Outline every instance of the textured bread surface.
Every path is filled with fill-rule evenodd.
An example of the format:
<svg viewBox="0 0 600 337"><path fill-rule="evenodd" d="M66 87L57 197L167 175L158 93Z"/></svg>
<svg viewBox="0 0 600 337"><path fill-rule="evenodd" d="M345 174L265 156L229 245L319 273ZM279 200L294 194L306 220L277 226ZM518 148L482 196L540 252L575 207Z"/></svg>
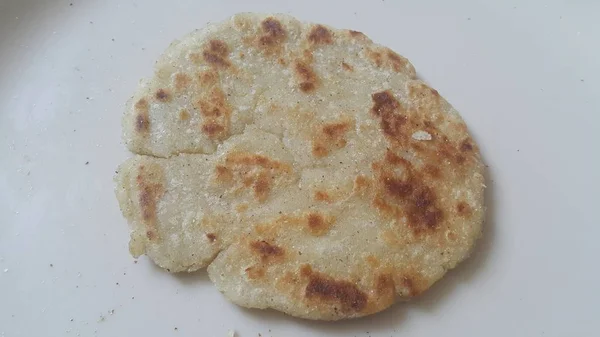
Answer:
<svg viewBox="0 0 600 337"><path fill-rule="evenodd" d="M135 155L118 169L116 193L123 213L132 228L130 250L135 257L144 254L169 272L194 271L207 266L210 279L229 300L246 307L271 308L302 318L332 320L364 316L383 310L399 299L418 296L468 255L480 234L484 214L483 193L483 166L478 149L457 111L435 90L416 78L415 69L407 59L373 42L360 32L304 23L285 15L239 14L224 22L210 25L173 43L158 61L153 79L143 82L128 104L123 120L124 141Z"/></svg>

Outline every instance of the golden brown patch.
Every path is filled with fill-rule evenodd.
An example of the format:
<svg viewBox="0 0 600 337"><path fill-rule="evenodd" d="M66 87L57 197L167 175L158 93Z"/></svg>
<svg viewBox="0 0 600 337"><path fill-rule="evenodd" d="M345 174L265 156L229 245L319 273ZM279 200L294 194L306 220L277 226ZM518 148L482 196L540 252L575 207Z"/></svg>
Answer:
<svg viewBox="0 0 600 337"><path fill-rule="evenodd" d="M329 230L335 219L332 217L327 217L317 212L312 212L307 215L306 219L307 227L308 231L313 235L318 236L325 234Z"/></svg>
<svg viewBox="0 0 600 337"><path fill-rule="evenodd" d="M400 72L405 69L408 63L408 60L401 56L391 50L387 49L387 57L391 66L395 72Z"/></svg>
<svg viewBox="0 0 600 337"><path fill-rule="evenodd" d="M423 83L419 82L409 82L408 87L408 95L411 102L413 104L417 107L417 110L428 114L441 112L441 97L437 91Z"/></svg>
<svg viewBox="0 0 600 337"><path fill-rule="evenodd" d="M302 61L296 61L294 67L295 73L299 81L299 86L301 91L307 93L314 91L317 88L319 81L317 76L312 69L308 64Z"/></svg>
<svg viewBox="0 0 600 337"><path fill-rule="evenodd" d="M414 297L420 295L424 291L430 286L428 282L418 273L414 272L406 272L400 279L399 285L407 292L403 292L403 296Z"/></svg>
<svg viewBox="0 0 600 337"><path fill-rule="evenodd" d="M305 289L305 298L310 301L319 302L323 302L327 304L339 304L341 311L346 313L351 312L360 312L367 306L368 298L367 294L362 291L354 284L345 280L336 280L330 277L320 273L305 269L300 273L308 274L309 281Z"/></svg>
<svg viewBox="0 0 600 337"><path fill-rule="evenodd" d="M365 39L368 37L363 33L358 31L350 30L348 32L351 37L359 39Z"/></svg>
<svg viewBox="0 0 600 337"><path fill-rule="evenodd" d="M182 109L181 111L180 109L179 117L181 121L186 121L190 119L190 114L187 109Z"/></svg>
<svg viewBox="0 0 600 337"><path fill-rule="evenodd" d="M229 52L229 48L225 42L218 40L211 40L208 44L204 49L202 53L203 59L210 65L216 68L228 68L231 64L228 58Z"/></svg>
<svg viewBox="0 0 600 337"><path fill-rule="evenodd" d="M136 113L135 126L135 130L140 133L144 135L148 133L150 125L149 116L149 105L146 100L142 98L142 99L135 103L134 108Z"/></svg>
<svg viewBox="0 0 600 337"><path fill-rule="evenodd" d="M377 176L377 192L373 202L375 207L399 220L406 216L408 226L416 233L430 232L439 228L444 216L434 189L428 185L420 172L414 169L410 162L388 150L385 159L380 162L374 163L373 167Z"/></svg>
<svg viewBox="0 0 600 337"><path fill-rule="evenodd" d="M342 62L341 64L343 69L347 71L352 72L354 71L354 68L347 63L346 62Z"/></svg>
<svg viewBox="0 0 600 337"><path fill-rule="evenodd" d="M275 179L291 172L291 166L271 159L264 156L250 153L240 152L234 152L227 155L224 163L215 167L215 178L218 183L232 186L235 192L239 192L243 190L251 189L256 200L263 203L268 197L274 183Z"/></svg>
<svg viewBox="0 0 600 337"><path fill-rule="evenodd" d="M353 124L353 121L344 121L340 122L336 122L325 124L317 134L313 138L312 152L314 156L320 158L328 155L333 150L343 148L347 143L347 142L344 136L346 132L350 129Z"/></svg>
<svg viewBox="0 0 600 337"><path fill-rule="evenodd" d="M314 195L314 199L317 201L321 201L325 202L330 203L333 201L332 197L325 191L315 191Z"/></svg>
<svg viewBox="0 0 600 337"><path fill-rule="evenodd" d="M261 261L264 262L271 261L275 259L283 257L285 253L284 249L275 245L271 244L263 240L258 241L254 241L250 243L250 248L261 257Z"/></svg>
<svg viewBox="0 0 600 337"><path fill-rule="evenodd" d="M177 73L174 77L174 81L175 91L180 92L187 88L190 84L192 79L187 75L184 73Z"/></svg>
<svg viewBox="0 0 600 337"><path fill-rule="evenodd" d="M315 25L311 30L308 36L308 39L311 43L316 44L332 44L333 42L333 33L326 27L322 25Z"/></svg>
<svg viewBox="0 0 600 337"><path fill-rule="evenodd" d="M206 235L207 239L211 242L215 242L215 241L217 238L215 234L213 233L207 233Z"/></svg>
<svg viewBox="0 0 600 337"><path fill-rule="evenodd" d="M388 48L379 47L377 48L367 50L367 56L377 67L384 68L388 68L396 72L400 73L405 72L409 72L412 78L413 76L413 69L406 69L409 63L407 59L399 55L393 51Z"/></svg>
<svg viewBox="0 0 600 337"><path fill-rule="evenodd" d="M264 47L271 46L282 43L286 38L287 34L281 23L276 19L270 16L261 22L261 27L264 34L259 39L260 44Z"/></svg>
<svg viewBox="0 0 600 337"><path fill-rule="evenodd" d="M236 210L238 213L242 213L247 211L249 207L249 205L245 203L244 203L236 206Z"/></svg>
<svg viewBox="0 0 600 337"><path fill-rule="evenodd" d="M470 215L472 211L471 208L467 202L462 201L457 204L456 209L457 213L461 216L468 216Z"/></svg>
<svg viewBox="0 0 600 337"><path fill-rule="evenodd" d="M164 174L161 167L155 164L147 166L140 165L138 169L138 174L136 178L136 182L139 193L138 201L141 214L141 219L146 228L146 235L149 240L154 240L159 239L156 226L157 218L156 212L157 210L157 203L165 192L164 183Z"/></svg>
<svg viewBox="0 0 600 337"><path fill-rule="evenodd" d="M212 139L222 139L228 135L230 124L231 108L227 102L225 93L218 87L214 87L207 92L203 92L203 96L194 103L194 107L198 109L203 117L202 132Z"/></svg>
<svg viewBox="0 0 600 337"><path fill-rule="evenodd" d="M198 76L199 81L201 86L206 87L210 87L214 85L218 82L219 78L219 74L215 71L213 70L209 70L211 71L204 71L199 73Z"/></svg>
<svg viewBox="0 0 600 337"><path fill-rule="evenodd" d="M388 274L381 274L377 276L376 281L375 289L377 294L381 297L394 297L396 292L395 287L394 281L392 275Z"/></svg>
<svg viewBox="0 0 600 337"><path fill-rule="evenodd" d="M246 268L245 271L249 279L254 280L260 279L264 277L265 275L265 269L261 266L253 266Z"/></svg>

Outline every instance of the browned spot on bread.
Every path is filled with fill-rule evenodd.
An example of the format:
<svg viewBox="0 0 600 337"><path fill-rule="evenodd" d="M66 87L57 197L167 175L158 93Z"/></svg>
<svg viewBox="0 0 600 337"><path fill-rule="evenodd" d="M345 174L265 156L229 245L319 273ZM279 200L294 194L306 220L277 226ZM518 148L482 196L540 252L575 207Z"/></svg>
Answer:
<svg viewBox="0 0 600 337"><path fill-rule="evenodd" d="M396 292L395 287L394 281L392 275L388 274L379 274L376 279L376 286L375 284L376 293L380 296L390 297L394 297Z"/></svg>
<svg viewBox="0 0 600 337"><path fill-rule="evenodd" d="M342 64L341 64L343 69L347 71L352 72L354 70L352 66L351 66L347 63L346 62L342 62Z"/></svg>
<svg viewBox="0 0 600 337"><path fill-rule="evenodd" d="M312 268L311 266L307 264L302 264L299 271L301 277L308 277L313 274Z"/></svg>
<svg viewBox="0 0 600 337"><path fill-rule="evenodd" d="M366 258L367 264L368 262L370 266L376 268L380 266L380 262L378 258L376 256L372 255L368 255Z"/></svg>
<svg viewBox="0 0 600 337"><path fill-rule="evenodd" d="M426 164L423 170L424 173L433 178L438 179L442 177L441 170L437 167L435 166L430 164Z"/></svg>
<svg viewBox="0 0 600 337"><path fill-rule="evenodd" d="M225 42L218 40L211 40L205 48L202 53L203 59L210 65L216 68L228 68L231 64L229 60L228 61L229 48Z"/></svg>
<svg viewBox="0 0 600 337"><path fill-rule="evenodd" d="M263 267L259 266L252 266L247 268L246 267L245 271L249 279L254 280L260 279L264 277L265 275L265 270Z"/></svg>
<svg viewBox="0 0 600 337"><path fill-rule="evenodd" d="M199 73L198 76L199 81L201 86L206 87L210 87L217 83L219 79L219 76L217 72L213 70L209 71L204 71Z"/></svg>
<svg viewBox="0 0 600 337"><path fill-rule="evenodd" d="M404 69L405 69L408 63L408 60L401 56L391 50L387 49L387 56L390 63L395 72L400 72Z"/></svg>
<svg viewBox="0 0 600 337"><path fill-rule="evenodd" d="M181 121L186 121L190 119L190 114L187 109L182 109L181 111L180 109L179 117Z"/></svg>
<svg viewBox="0 0 600 337"><path fill-rule="evenodd" d="M318 78L317 76L308 64L302 61L296 61L294 66L295 74L299 80L299 84L300 90L306 93L311 92L315 90L318 84Z"/></svg>
<svg viewBox="0 0 600 337"><path fill-rule="evenodd" d="M256 200L263 203L268 197L276 180L291 172L291 166L261 155L243 152L232 152L227 155L224 163L220 164L215 167L215 177L216 181L227 186L231 186L234 192L251 189Z"/></svg>
<svg viewBox="0 0 600 337"><path fill-rule="evenodd" d="M333 202L331 197L327 192L323 191L315 191L314 195L314 199L317 201L321 201L329 203Z"/></svg>
<svg viewBox="0 0 600 337"><path fill-rule="evenodd" d="M283 257L285 253L284 249L275 245L271 244L263 240L258 241L254 241L250 243L250 248L262 258L260 259L264 262L270 261L275 259Z"/></svg>
<svg viewBox="0 0 600 337"><path fill-rule="evenodd" d="M225 93L218 87L213 87L210 91L201 93L203 96L194 103L194 107L200 110L201 115L204 117L204 122L202 126L202 132L212 139L221 139L227 136L229 131L231 111L231 108L227 102Z"/></svg>
<svg viewBox="0 0 600 337"><path fill-rule="evenodd" d="M236 206L236 210L238 213L242 213L248 210L249 206L248 204L244 203Z"/></svg>
<svg viewBox="0 0 600 337"><path fill-rule="evenodd" d="M334 220L332 217L327 217L317 212L312 212L308 214L306 219L308 231L313 235L318 236L325 234L330 228Z"/></svg>
<svg viewBox="0 0 600 337"><path fill-rule="evenodd" d="M225 166L221 165L217 165L215 168L216 179L223 182L228 182L232 181L233 177L233 174L230 169Z"/></svg>
<svg viewBox="0 0 600 337"><path fill-rule="evenodd" d="M136 121L135 125L136 127L136 131L137 131L143 134L146 133L149 129L149 123L150 125L149 119L147 114L139 113L136 117Z"/></svg>
<svg viewBox="0 0 600 337"><path fill-rule="evenodd" d="M412 78L415 76L413 67L409 65L408 60L388 48L378 47L367 50L367 57L378 67L383 68L387 68L399 73L405 73Z"/></svg>
<svg viewBox="0 0 600 337"><path fill-rule="evenodd" d="M273 17L269 17L261 22L262 35L258 36L256 40L256 44L259 50L260 50L267 55L273 56L282 54L283 50L283 44L287 38L287 33L282 23ZM284 59L279 58L280 63Z"/></svg>
<svg viewBox="0 0 600 337"><path fill-rule="evenodd" d="M311 30L308 36L308 39L311 43L316 44L332 44L333 42L333 33L326 27L322 25L315 25Z"/></svg>
<svg viewBox="0 0 600 337"><path fill-rule="evenodd" d="M141 219L146 228L146 234L149 240L154 240L158 239L158 235L156 226L157 216L157 203L163 195L165 191L164 184L164 175L161 167L155 164L147 166L140 165L138 169L138 174L136 177L136 182L139 193L138 202L141 215Z"/></svg>
<svg viewBox="0 0 600 337"><path fill-rule="evenodd" d="M377 175L378 190L373 203L375 207L399 220L406 216L408 226L416 233L430 232L439 228L444 216L434 189L428 185L422 174L412 166L410 162L388 150L384 160L373 165Z"/></svg>
<svg viewBox="0 0 600 337"><path fill-rule="evenodd" d="M423 291L427 289L429 286L428 282L418 273L414 272L408 272L400 278L399 284L404 290L402 295L405 296L412 297L420 295Z"/></svg>
<svg viewBox="0 0 600 337"><path fill-rule="evenodd" d="M354 284L345 280L336 280L323 274L311 271L309 275L309 281L305 289L305 298L311 301L320 302L324 302L327 304L339 304L342 312L359 312L366 308L368 298L367 294L362 291Z"/></svg>
<svg viewBox="0 0 600 337"><path fill-rule="evenodd" d="M217 238L215 234L213 233L207 233L206 236L210 242L214 242L216 239Z"/></svg>
<svg viewBox="0 0 600 337"><path fill-rule="evenodd" d="M349 30L348 32L351 37L356 38L363 39L367 38L365 34L361 32L352 30Z"/></svg>
<svg viewBox="0 0 600 337"><path fill-rule="evenodd" d="M372 94L372 99L374 104L371 110L371 113L380 118L380 125L384 134L389 137L399 141L403 128L407 121L407 117L405 115L405 109L389 90Z"/></svg>
<svg viewBox="0 0 600 337"><path fill-rule="evenodd" d="M264 35L259 38L259 42L264 46L272 46L276 44L279 44L285 40L287 34L281 23L277 19L270 17L262 21L261 25Z"/></svg>
<svg viewBox="0 0 600 337"><path fill-rule="evenodd" d="M224 126L212 121L211 121L204 123L201 128L202 132L206 134L209 138L222 138L224 135L225 128Z"/></svg>
<svg viewBox="0 0 600 337"><path fill-rule="evenodd" d="M371 188L371 180L363 175L360 175L355 178L353 189L353 193L360 195L364 195L368 193L370 188Z"/></svg>
<svg viewBox="0 0 600 337"><path fill-rule="evenodd" d="M190 84L191 83L191 79L187 74L183 73L177 73L174 78L174 82L175 90L178 92L182 91L187 88Z"/></svg>
<svg viewBox="0 0 600 337"><path fill-rule="evenodd" d="M462 201L457 204L456 209L457 213L461 216L466 216L470 215L472 211L471 208L467 202Z"/></svg>
<svg viewBox="0 0 600 337"><path fill-rule="evenodd" d="M149 103L143 98L135 103L134 108L136 113L135 126L135 130L140 133L144 135L148 133L150 125L149 116Z"/></svg>
<svg viewBox="0 0 600 337"><path fill-rule="evenodd" d="M345 133L350 129L353 124L353 121L344 121L324 124L320 131L313 136L313 143L312 152L314 156L320 158L326 156L333 150L343 148L346 144Z"/></svg>
<svg viewBox="0 0 600 337"><path fill-rule="evenodd" d="M162 102L166 102L170 101L172 96L171 96L170 92L166 89L159 89L155 94L155 98L160 101Z"/></svg>
<svg viewBox="0 0 600 337"><path fill-rule="evenodd" d="M438 92L434 89L421 82L415 82L409 82L408 87L408 95L411 102L415 107L416 105L417 110L428 114L434 113L441 112L441 97Z"/></svg>
<svg viewBox="0 0 600 337"><path fill-rule="evenodd" d="M463 140L460 145L460 150L463 152L469 152L473 151L473 146L470 140L470 139L466 138L468 139Z"/></svg>
<svg viewBox="0 0 600 337"><path fill-rule="evenodd" d="M254 183L253 187L255 198L260 202L264 202L268 196L271 190L271 180L270 175L266 172L261 172L258 176Z"/></svg>

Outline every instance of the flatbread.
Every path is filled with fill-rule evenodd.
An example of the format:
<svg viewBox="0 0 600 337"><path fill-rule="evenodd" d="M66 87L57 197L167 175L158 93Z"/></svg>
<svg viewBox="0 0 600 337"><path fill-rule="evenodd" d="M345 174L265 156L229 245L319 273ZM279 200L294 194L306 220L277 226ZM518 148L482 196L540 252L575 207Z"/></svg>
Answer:
<svg viewBox="0 0 600 337"><path fill-rule="evenodd" d="M238 14L223 23L213 24L173 43L158 61L153 79L143 82L129 103L123 121L125 143L135 155L119 168L116 191L120 206L132 229L130 248L135 257L145 254L157 264L171 272L192 271L208 266L209 277L232 302L250 308L270 308L303 318L329 320L364 316L383 310L401 298L410 298L423 292L469 254L480 233L484 214L483 193L483 167L478 148L456 110L433 89L417 78L411 62L387 48L374 43L362 33L315 24L302 23L287 15Z"/></svg>

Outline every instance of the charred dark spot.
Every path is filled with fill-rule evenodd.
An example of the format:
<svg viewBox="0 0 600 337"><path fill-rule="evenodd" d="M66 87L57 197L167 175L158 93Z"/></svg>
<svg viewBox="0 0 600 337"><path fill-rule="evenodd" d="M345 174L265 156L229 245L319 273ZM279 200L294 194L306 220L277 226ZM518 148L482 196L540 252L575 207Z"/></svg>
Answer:
<svg viewBox="0 0 600 337"><path fill-rule="evenodd" d="M343 312L361 312L367 305L368 296L352 283L344 280L337 280L317 273L311 272L309 282L305 290L305 297L308 299L319 300L327 302L336 302L340 304Z"/></svg>
<svg viewBox="0 0 600 337"><path fill-rule="evenodd" d="M333 38L332 40L333 35L331 31L327 28L321 25L318 25L314 26L309 34L308 39L311 43L316 44L332 44L333 42Z"/></svg>
<svg viewBox="0 0 600 337"><path fill-rule="evenodd" d="M211 242L214 242L216 239L217 238L215 234L213 233L207 233L206 235L207 239Z"/></svg>
<svg viewBox="0 0 600 337"><path fill-rule="evenodd" d="M384 184L387 191L391 196L398 198L405 198L410 195L411 195L414 190L412 183L402 181L398 179L388 177L385 179Z"/></svg>
<svg viewBox="0 0 600 337"><path fill-rule="evenodd" d="M404 114L404 109L400 103L395 98L391 92L387 91L372 94L372 99L374 103L371 112L376 116L381 118L380 125L384 134L393 139L398 139L402 132L402 127L408 120Z"/></svg>

